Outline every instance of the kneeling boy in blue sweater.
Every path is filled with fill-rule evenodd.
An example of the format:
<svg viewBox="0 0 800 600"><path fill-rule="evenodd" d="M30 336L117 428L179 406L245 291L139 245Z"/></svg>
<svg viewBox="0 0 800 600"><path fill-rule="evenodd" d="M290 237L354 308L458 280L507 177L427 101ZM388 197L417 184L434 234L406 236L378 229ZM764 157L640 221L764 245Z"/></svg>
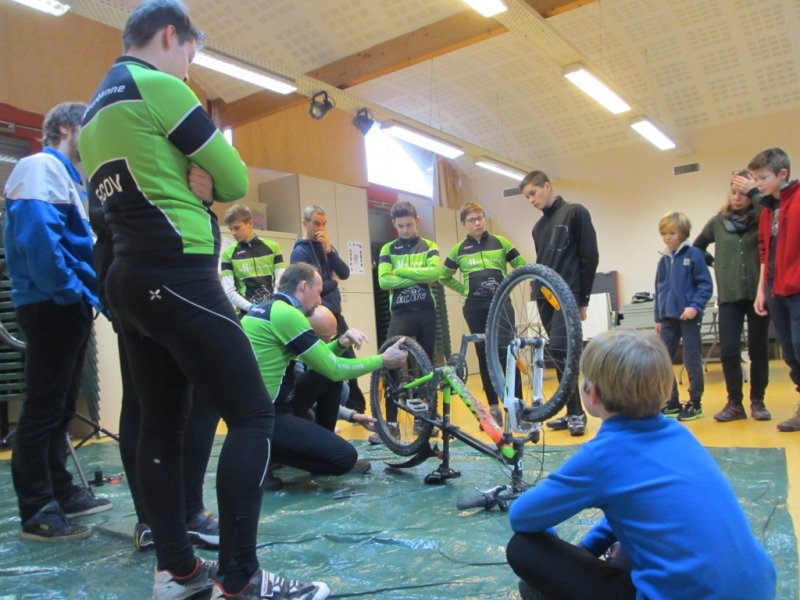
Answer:
<svg viewBox="0 0 800 600"><path fill-rule="evenodd" d="M653 333L617 330L600 334L587 345L581 360L581 397L588 413L603 420L597 435L540 484L524 493L511 507L510 524L515 533L507 547L507 561L521 579L520 590L523 599L678 599L770 600L775 597L775 567L754 535L731 487L715 461L688 430L659 411L671 392L673 377L670 358L662 341ZM586 508L600 508L605 516L576 546L562 540L548 530ZM620 559L602 560L601 556L617 541Z"/></svg>

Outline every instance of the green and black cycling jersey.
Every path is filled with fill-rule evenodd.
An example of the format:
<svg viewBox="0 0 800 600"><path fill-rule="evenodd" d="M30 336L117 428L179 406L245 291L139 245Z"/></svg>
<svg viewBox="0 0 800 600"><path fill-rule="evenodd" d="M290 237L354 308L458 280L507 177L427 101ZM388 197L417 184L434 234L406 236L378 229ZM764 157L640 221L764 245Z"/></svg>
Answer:
<svg viewBox="0 0 800 600"><path fill-rule="evenodd" d="M192 164L200 166L212 176L214 183L214 200L231 201L242 197L248 189L247 169L237 153L222 136L190 88L181 80L133 57L123 56L116 61L95 93L85 113L78 147L89 179L90 196L103 205L108 225L113 233L114 255L119 256L144 253L167 260L184 255L218 256L220 243L219 228L215 216L188 187L188 172Z"/></svg>
<svg viewBox="0 0 800 600"><path fill-rule="evenodd" d="M250 306L270 299L274 291L276 272L285 268L281 248L276 242L255 236L249 241L232 244L222 251L220 266L220 274L227 294L226 279L231 277L235 293L247 301L247 306L239 306L237 302L233 302L238 308L249 310Z"/></svg>
<svg viewBox="0 0 800 600"><path fill-rule="evenodd" d="M378 271L378 281L381 288L390 292L390 307L392 312L410 310L435 309L435 302L429 284L437 281L440 268L440 260L438 247L435 242L419 237L409 239L397 239L384 245L380 251Z"/></svg>
<svg viewBox="0 0 800 600"><path fill-rule="evenodd" d="M299 303L291 296L278 292L271 300L253 307L240 322L254 350L262 378L270 394L276 403L283 402L294 387L294 370L292 362L296 358L324 377L333 381L343 381L352 379L380 368L382 364L381 355L375 355L359 358L346 358L339 355L345 351L336 340L326 344L314 333L307 318L299 308Z"/></svg>
<svg viewBox="0 0 800 600"><path fill-rule="evenodd" d="M507 273L509 263L514 269L526 264L526 260L506 238L485 231L477 241L469 235L461 242L453 247L445 260L438 281L465 297L465 302L480 302L489 303ZM461 271L464 282L456 280L453 276L457 270Z"/></svg>

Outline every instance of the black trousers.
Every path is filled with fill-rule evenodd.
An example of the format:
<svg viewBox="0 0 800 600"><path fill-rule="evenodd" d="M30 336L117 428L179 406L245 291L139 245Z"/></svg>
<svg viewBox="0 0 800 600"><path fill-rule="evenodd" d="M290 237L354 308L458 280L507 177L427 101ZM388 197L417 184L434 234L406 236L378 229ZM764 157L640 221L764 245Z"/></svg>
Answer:
<svg viewBox="0 0 800 600"><path fill-rule="evenodd" d="M636 592L627 567L616 563L601 560L584 549L566 542L551 534L543 533L515 533L507 545L506 556L509 564L516 574L532 588L539 591L545 598L563 600L635 600Z"/></svg>
<svg viewBox="0 0 800 600"><path fill-rule="evenodd" d="M201 394L193 393L184 442L184 455L183 480L185 500L185 514L188 519L204 510L203 488L204 480L219 419L219 414ZM122 397L119 427L119 448L124 471L127 479L138 522L149 523L139 491L136 467L136 459L141 417L139 399L124 348L124 338L128 335L139 337L136 333L123 333L118 336L118 342L122 383Z"/></svg>
<svg viewBox="0 0 800 600"><path fill-rule="evenodd" d="M336 382L326 378L318 372L308 369L299 373L295 372L295 385L290 397L290 401L293 414L298 417L306 418L310 409L314 407L315 422L322 427L332 432L335 430L342 394L343 382Z"/></svg>
<svg viewBox="0 0 800 600"><path fill-rule="evenodd" d="M259 566L256 554L256 535L261 506L262 486L268 464L275 411L261 378L251 345L219 283L216 260L212 257L182 257L170 265L117 254L107 274L107 295L115 318L140 335L126 337L124 347L139 399L141 420L136 467L139 489L155 540L158 567L182 575L194 568L194 552L186 534L185 493L183 477L185 435L191 410L193 389L204 396L225 421L229 430L218 460L217 491L220 526L219 571L229 589L240 589Z"/></svg>
<svg viewBox="0 0 800 600"><path fill-rule="evenodd" d="M306 418L296 416L290 412L283 412L282 405L277 408L275 431L272 442L272 461L292 467L304 470L316 475L341 475L350 471L359 457L354 446L330 430ZM287 411L292 409L287 407Z"/></svg>
<svg viewBox="0 0 800 600"><path fill-rule="evenodd" d="M556 365L557 379L561 381L563 373L567 348L566 323L562 311L556 311L546 300L538 299L537 303L542 321L549 338L549 353ZM569 393L566 405L568 415L584 415L584 410L578 389L577 378L573 388Z"/></svg>
<svg viewBox="0 0 800 600"><path fill-rule="evenodd" d="M349 390L349 397L346 403L346 407L356 410L357 412L366 413L366 401L362 391L360 389L357 379L348 380ZM341 335L349 328L342 313L334 313L337 321L337 335ZM343 354L344 357L351 358L355 358L355 354L352 348L348 348Z"/></svg>
<svg viewBox="0 0 800 600"><path fill-rule="evenodd" d="M789 296L773 296L770 284L767 299L767 307L773 322L775 331L783 353L785 362L790 370L790 378L800 392L800 294Z"/></svg>
<svg viewBox="0 0 800 600"><path fill-rule="evenodd" d="M748 325L747 346L750 363L750 402L763 403L769 378L768 345L769 316L760 316L756 314L751 300L742 300L736 302L720 303L718 309L718 324L721 360L729 403L741 405L743 400L743 381L741 361L741 339L745 319Z"/></svg>
<svg viewBox="0 0 800 600"><path fill-rule="evenodd" d="M92 325L91 308L83 301L67 305L59 305L51 301L22 305L16 309L19 324L26 338L25 363L24 372L26 392L13 441L12 460L12 476L22 522L28 520L45 505L53 500L64 501L73 493L72 476L66 468L67 455L66 436L67 426L76 406L86 348Z"/></svg>
<svg viewBox="0 0 800 600"><path fill-rule="evenodd" d="M392 313L386 339L400 335L414 338L420 345L431 360L431 364L435 366L435 342L436 312L432 310L401 311ZM386 402L386 421L391 422L397 421L397 406Z"/></svg>

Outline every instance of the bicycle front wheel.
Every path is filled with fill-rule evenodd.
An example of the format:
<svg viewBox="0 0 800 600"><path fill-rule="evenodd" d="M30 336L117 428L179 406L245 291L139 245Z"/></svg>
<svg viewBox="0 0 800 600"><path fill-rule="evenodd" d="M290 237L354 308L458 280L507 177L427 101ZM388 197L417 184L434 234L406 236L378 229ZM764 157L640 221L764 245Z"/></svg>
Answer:
<svg viewBox="0 0 800 600"><path fill-rule="evenodd" d="M543 421L555 415L564 405L576 389L580 354L582 349L582 332L579 312L574 296L564 280L553 270L542 265L527 264L511 272L499 286L490 306L486 328L486 358L492 383L499 397L504 399L507 386L524 408L526 421ZM516 353L513 372L506 378L508 347Z"/></svg>
<svg viewBox="0 0 800 600"><path fill-rule="evenodd" d="M392 369L381 368L371 374L370 401L373 416L377 419L376 431L383 442L396 454L403 456L410 456L419 452L431 436L433 425L419 419L420 416L434 418L436 413L436 386L432 379L423 384L407 389L404 385L432 372L430 360L422 347L413 339L406 337L402 347L408 352L406 364L402 368ZM380 354L396 342L402 336L395 336L385 341L379 350Z"/></svg>

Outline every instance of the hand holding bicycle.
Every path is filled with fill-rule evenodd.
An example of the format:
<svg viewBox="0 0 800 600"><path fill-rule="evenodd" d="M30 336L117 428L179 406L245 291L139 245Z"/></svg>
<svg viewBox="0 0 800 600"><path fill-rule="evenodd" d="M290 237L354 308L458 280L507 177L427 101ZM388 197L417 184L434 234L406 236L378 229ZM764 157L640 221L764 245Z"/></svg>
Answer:
<svg viewBox="0 0 800 600"><path fill-rule="evenodd" d="M405 343L405 338L401 338L391 346L384 351L381 355L383 362L383 367L386 368L392 369L400 367L407 361L407 351L401 348L402 344Z"/></svg>

